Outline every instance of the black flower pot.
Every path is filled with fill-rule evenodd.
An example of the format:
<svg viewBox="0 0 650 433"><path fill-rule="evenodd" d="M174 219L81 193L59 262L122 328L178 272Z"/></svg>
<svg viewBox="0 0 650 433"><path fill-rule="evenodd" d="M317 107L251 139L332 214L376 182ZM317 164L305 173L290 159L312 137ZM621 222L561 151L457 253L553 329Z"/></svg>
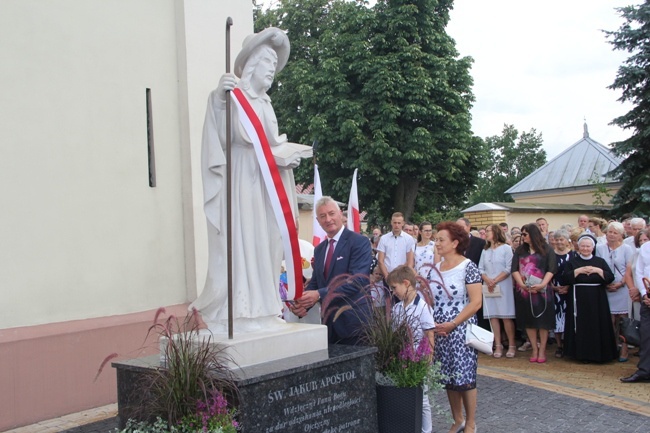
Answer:
<svg viewBox="0 0 650 433"><path fill-rule="evenodd" d="M378 417L379 433L411 433L420 433L422 429L422 418L423 390L422 386L406 388L400 388L392 386L376 385L377 397L377 411Z"/></svg>

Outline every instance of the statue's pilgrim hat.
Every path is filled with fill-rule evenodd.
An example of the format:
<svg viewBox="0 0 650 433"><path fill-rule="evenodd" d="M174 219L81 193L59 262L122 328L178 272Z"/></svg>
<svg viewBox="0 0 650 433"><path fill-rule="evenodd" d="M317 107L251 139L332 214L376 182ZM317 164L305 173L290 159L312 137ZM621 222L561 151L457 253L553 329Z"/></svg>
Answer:
<svg viewBox="0 0 650 433"><path fill-rule="evenodd" d="M236 76L241 78L242 73L248 59L259 47L266 45L273 49L276 53L278 57L277 61L276 74L280 72L286 65L290 51L290 44L287 35L281 30L275 27L271 27L257 33L247 36L244 40L242 48L235 61L234 68L234 72Z"/></svg>

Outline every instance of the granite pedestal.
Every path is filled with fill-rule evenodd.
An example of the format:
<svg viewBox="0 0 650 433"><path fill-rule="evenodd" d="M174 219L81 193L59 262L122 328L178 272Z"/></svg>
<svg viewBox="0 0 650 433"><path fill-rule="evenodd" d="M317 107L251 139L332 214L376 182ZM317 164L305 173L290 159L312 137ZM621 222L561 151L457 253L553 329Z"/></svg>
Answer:
<svg viewBox="0 0 650 433"><path fill-rule="evenodd" d="M233 371L239 392L238 417L245 433L269 433L273 432L300 433L377 433L374 348L337 345L328 346L327 353L311 353L241 368ZM153 356L112 363L117 370L118 392L118 413L122 427L129 418L137 418L136 406L146 397L137 387L138 378L150 369L159 367L159 356Z"/></svg>

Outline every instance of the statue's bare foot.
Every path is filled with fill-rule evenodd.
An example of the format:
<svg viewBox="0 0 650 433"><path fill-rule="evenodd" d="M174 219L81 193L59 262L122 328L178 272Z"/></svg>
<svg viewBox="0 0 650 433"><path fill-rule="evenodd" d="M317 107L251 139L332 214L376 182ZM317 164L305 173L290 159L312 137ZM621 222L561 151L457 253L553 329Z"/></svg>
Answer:
<svg viewBox="0 0 650 433"><path fill-rule="evenodd" d="M208 325L205 323L200 313L196 313L195 317L197 324L197 329L209 329Z"/></svg>

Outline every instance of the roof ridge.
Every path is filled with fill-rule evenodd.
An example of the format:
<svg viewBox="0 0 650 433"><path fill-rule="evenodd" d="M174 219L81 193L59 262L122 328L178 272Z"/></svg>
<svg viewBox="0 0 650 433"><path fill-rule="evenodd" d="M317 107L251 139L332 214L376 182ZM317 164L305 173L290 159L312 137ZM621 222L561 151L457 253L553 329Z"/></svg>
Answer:
<svg viewBox="0 0 650 433"><path fill-rule="evenodd" d="M559 181L565 178L568 165L564 160L568 153L575 151L575 148L581 145L589 147L582 153L583 157L589 155L589 148L596 150L598 153L608 161L610 165L618 166L622 161L615 156L610 149L590 137L582 137L559 154L529 174L504 192L509 194L536 190L540 188L536 188L532 190L522 191L516 191L522 186L529 182L542 172L553 166L557 165L558 169L564 167L563 173L559 176L548 176L548 179ZM559 183L548 188L541 188L542 190L562 188ZM612 170L600 174L605 175ZM583 184L576 185L574 180L574 186L580 186ZM594 168L597 163L593 162Z"/></svg>

